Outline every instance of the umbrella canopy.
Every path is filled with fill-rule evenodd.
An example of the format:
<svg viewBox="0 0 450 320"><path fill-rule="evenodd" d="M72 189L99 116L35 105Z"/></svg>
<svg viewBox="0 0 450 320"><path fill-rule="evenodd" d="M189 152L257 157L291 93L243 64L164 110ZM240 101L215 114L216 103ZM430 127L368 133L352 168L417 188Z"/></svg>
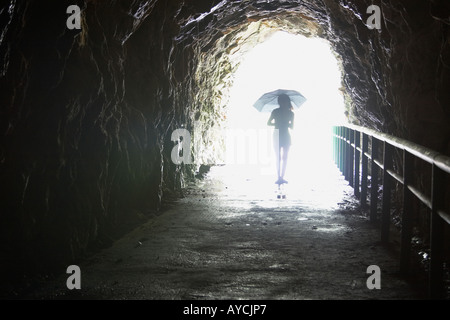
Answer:
<svg viewBox="0 0 450 320"><path fill-rule="evenodd" d="M258 111L263 112L270 112L275 109L279 107L278 101L278 97L283 94L287 95L289 97L294 108L297 109L307 100L303 95L298 92L294 90L289 90L279 89L274 91L263 94L253 105Z"/></svg>

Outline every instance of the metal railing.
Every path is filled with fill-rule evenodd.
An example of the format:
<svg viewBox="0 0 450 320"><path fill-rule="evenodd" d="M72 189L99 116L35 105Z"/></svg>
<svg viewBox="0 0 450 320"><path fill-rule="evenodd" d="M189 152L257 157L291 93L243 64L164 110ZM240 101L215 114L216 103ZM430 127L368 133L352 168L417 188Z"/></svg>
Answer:
<svg viewBox="0 0 450 320"><path fill-rule="evenodd" d="M400 271L405 274L409 272L411 261L411 248L413 221L412 213L414 196L420 201L431 211L430 222L430 254L429 277L429 298L434 299L444 298L443 266L444 258L445 224L450 224L449 203L445 199L445 193L449 187L448 178L450 174L450 158L432 150L403 139L362 127L351 125L333 127L333 154L335 162L345 178L354 189L355 196L359 198L362 206L367 206L369 169L371 178L370 189L370 207L369 220L378 221L378 192L382 184L381 225L381 241L385 243L389 242L391 221L391 192L395 181L402 185L403 195L401 214L401 230ZM415 175L420 171L423 175L423 168L418 171L417 164L419 158L432 166L425 178L430 181L431 194L429 195L414 185Z"/></svg>

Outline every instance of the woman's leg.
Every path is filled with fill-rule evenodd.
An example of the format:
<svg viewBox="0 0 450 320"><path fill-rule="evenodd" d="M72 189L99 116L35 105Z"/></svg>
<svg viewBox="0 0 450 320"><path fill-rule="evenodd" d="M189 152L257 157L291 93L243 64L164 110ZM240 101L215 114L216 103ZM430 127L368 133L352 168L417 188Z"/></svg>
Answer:
<svg viewBox="0 0 450 320"><path fill-rule="evenodd" d="M285 174L287 165L287 161L289 152L289 146L285 146L281 149L283 149L282 156L282 166L281 175L279 175L281 179L284 179ZM280 151L281 153L281 150Z"/></svg>
<svg viewBox="0 0 450 320"><path fill-rule="evenodd" d="M275 149L276 157L277 174L278 180L276 181L280 181L281 179L281 147L277 147L279 148Z"/></svg>
<svg viewBox="0 0 450 320"><path fill-rule="evenodd" d="M277 179L276 183L280 182L281 180L281 148L280 141L279 130L277 129L274 130L273 139L273 144L276 160Z"/></svg>

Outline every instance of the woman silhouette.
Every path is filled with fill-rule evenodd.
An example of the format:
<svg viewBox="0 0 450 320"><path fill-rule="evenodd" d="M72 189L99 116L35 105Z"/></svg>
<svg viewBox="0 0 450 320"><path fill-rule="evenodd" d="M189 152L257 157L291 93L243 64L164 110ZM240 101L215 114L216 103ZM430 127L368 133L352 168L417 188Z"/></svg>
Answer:
<svg viewBox="0 0 450 320"><path fill-rule="evenodd" d="M274 145L277 162L277 169L278 179L275 183L280 185L287 182L284 177L286 170L288 154L291 144L291 137L289 132L289 128L293 129L294 121L294 114L292 110L291 99L285 94L278 95L279 108L273 110L267 123L270 126L275 126L274 135Z"/></svg>

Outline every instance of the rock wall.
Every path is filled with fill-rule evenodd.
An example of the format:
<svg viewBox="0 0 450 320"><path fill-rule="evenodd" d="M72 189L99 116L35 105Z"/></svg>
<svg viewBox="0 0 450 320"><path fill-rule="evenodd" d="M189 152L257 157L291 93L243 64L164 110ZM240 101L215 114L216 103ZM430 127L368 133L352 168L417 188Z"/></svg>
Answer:
<svg viewBox="0 0 450 320"><path fill-rule="evenodd" d="M213 163L221 155L220 127L226 115L227 92L232 82L230 75L235 69L241 55L276 29L312 36L320 36L329 40L342 61L343 81L349 101L349 116L354 122L407 138L450 155L449 96L449 4L435 0L371 1L360 0L258 1L155 0L75 1L10 1L1 9L0 65L1 131L0 168L1 187L0 240L3 275L22 277L24 272L46 272L75 260L92 248L109 244L124 228L159 210L164 200L182 187L202 163ZM175 166L171 160L171 133L177 128L188 128L198 141L193 148L196 165ZM365 24L367 7L373 3L382 8L382 30L369 30ZM81 30L66 28L67 6L77 3L82 10Z"/></svg>

